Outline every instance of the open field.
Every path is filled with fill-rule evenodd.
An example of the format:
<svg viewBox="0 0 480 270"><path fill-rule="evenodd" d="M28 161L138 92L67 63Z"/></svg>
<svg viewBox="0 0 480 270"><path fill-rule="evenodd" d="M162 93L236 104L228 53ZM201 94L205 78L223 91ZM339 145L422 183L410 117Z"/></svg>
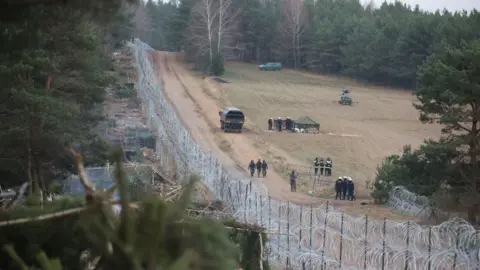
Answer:
<svg viewBox="0 0 480 270"><path fill-rule="evenodd" d="M221 107L230 102L223 93L223 84L217 84L214 80L201 78L179 61L178 54L163 52L156 52L152 60L154 63L167 98L175 108L183 123L187 128L192 137L204 152L211 152L215 155L234 178L242 179L249 178L246 171L249 160L265 157L269 155L278 157L277 163L284 161L296 163L288 153L270 143L262 142L264 132L256 130L247 118L249 127L255 129L247 130L243 134L233 133L224 133L219 126L218 111ZM413 219L412 217L403 215L387 207L368 204L364 204L365 200L361 199L354 202L333 200L332 194L314 194L317 196L310 196L301 192L291 193L288 182L282 176L282 167L278 166L274 170L270 169L266 178L252 178L254 182L259 182L265 186L270 197L280 201L306 205L322 205L329 201L334 208L359 216L368 214L370 218L377 219L387 218L393 220ZM332 190L333 183L328 183L328 189ZM267 158L272 166L273 160Z"/></svg>
<svg viewBox="0 0 480 270"><path fill-rule="evenodd" d="M271 162L275 163L277 169L287 163L310 167L314 157L331 157L334 163L333 177L344 175L352 176L356 182L356 187L359 197L368 195L365 189L365 182L374 177L376 168L385 156L402 152L403 145L410 144L416 148L424 139L438 137L441 129L436 125L421 124L418 120L418 112L411 106L415 98L410 91L387 89L375 86L370 86L346 79L317 75L290 70L271 72L259 72L254 65L239 63L227 63L227 72L222 78L230 83L216 84L211 94L216 95L222 103L235 106L243 110L248 118L247 127L255 132L245 133ZM266 131L268 117L287 117L288 115L294 119L303 116L309 116L320 123L321 135L271 132ZM339 99L342 88L350 88L353 100L360 102L351 106L344 106L332 102ZM330 182L329 189L333 189L334 177ZM308 181L310 177L305 176L303 181ZM306 172L307 168L297 168Z"/></svg>

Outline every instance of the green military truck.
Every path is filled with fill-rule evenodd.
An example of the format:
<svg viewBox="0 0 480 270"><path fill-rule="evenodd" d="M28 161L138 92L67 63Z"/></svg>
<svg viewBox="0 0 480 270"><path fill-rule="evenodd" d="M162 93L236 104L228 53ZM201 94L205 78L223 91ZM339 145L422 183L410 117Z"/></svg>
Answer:
<svg viewBox="0 0 480 270"><path fill-rule="evenodd" d="M243 126L245 121L245 117L242 111L237 108L233 107L225 107L223 110L219 111L220 121L220 125L221 129L225 132L238 132L238 133L242 132Z"/></svg>
<svg viewBox="0 0 480 270"><path fill-rule="evenodd" d="M268 63L262 64L258 66L259 70L266 71L274 71L281 70L282 68L282 64L278 62L270 62Z"/></svg>

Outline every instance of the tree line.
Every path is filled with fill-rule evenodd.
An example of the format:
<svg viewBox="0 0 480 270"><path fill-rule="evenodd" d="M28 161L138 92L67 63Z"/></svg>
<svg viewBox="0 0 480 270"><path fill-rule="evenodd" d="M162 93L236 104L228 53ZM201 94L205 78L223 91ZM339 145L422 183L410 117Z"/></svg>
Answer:
<svg viewBox="0 0 480 270"><path fill-rule="evenodd" d="M374 2L364 6L357 0L248 0L244 1L220 0L184 0L165 2L154 2L150 0L145 3L144 9L136 19L142 26L143 32L140 37L158 49L176 51L184 50L190 58L200 63L212 61L217 53L223 58L252 62L279 61L286 66L318 72L345 75L372 82L411 88L415 87L417 67L445 43L454 46L459 46L461 40L474 40L480 37L480 13L475 10L468 12L450 12L445 10L433 12L422 11L420 6L410 7L400 2L392 3L382 3L378 8Z"/></svg>

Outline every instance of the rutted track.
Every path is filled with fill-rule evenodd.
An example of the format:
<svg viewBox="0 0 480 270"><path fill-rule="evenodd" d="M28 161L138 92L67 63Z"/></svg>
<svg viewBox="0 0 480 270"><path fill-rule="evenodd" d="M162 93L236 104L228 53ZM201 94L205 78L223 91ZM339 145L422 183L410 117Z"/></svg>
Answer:
<svg viewBox="0 0 480 270"><path fill-rule="evenodd" d="M248 175L243 171L238 170L239 167L247 167L249 160L252 159L260 158L260 154L256 151L248 140L241 134L228 134L221 132L216 132L215 126L218 125L218 111L219 109L214 101L210 100L203 94L202 89L188 78L189 72L175 62L175 55L167 52L156 52L154 55L156 66L165 85L165 94L180 112L180 116L192 132L193 137L201 146L204 151L211 151L223 161L236 176L248 179ZM270 170L266 178L262 179L254 178L255 181L259 181L266 185L270 196L279 200L303 204L320 204L326 201L300 193L291 193L288 183L282 179L280 175ZM226 141L231 145L231 149L230 153L226 153L220 149L217 145L218 140ZM192 111L198 116L194 117Z"/></svg>

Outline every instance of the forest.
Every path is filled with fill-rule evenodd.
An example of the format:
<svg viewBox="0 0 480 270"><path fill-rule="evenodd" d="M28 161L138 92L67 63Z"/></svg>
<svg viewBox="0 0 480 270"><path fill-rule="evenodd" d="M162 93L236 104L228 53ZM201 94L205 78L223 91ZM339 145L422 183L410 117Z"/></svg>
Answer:
<svg viewBox="0 0 480 270"><path fill-rule="evenodd" d="M477 10L452 13L446 10L440 10L433 13L422 11L420 6L410 7L400 2L392 4L371 2L365 6L357 0L250 0L242 1L224 0L220 1L208 0L180 0L176 2L159 2L147 1L143 9L138 10L136 16L139 37L158 49L174 51L184 50L193 59L200 62L220 54L223 59L253 62L280 61L286 66L315 72L335 74L352 77L369 82L414 89L416 83L417 67L445 44L459 46L461 41L474 40L480 38L480 14Z"/></svg>

